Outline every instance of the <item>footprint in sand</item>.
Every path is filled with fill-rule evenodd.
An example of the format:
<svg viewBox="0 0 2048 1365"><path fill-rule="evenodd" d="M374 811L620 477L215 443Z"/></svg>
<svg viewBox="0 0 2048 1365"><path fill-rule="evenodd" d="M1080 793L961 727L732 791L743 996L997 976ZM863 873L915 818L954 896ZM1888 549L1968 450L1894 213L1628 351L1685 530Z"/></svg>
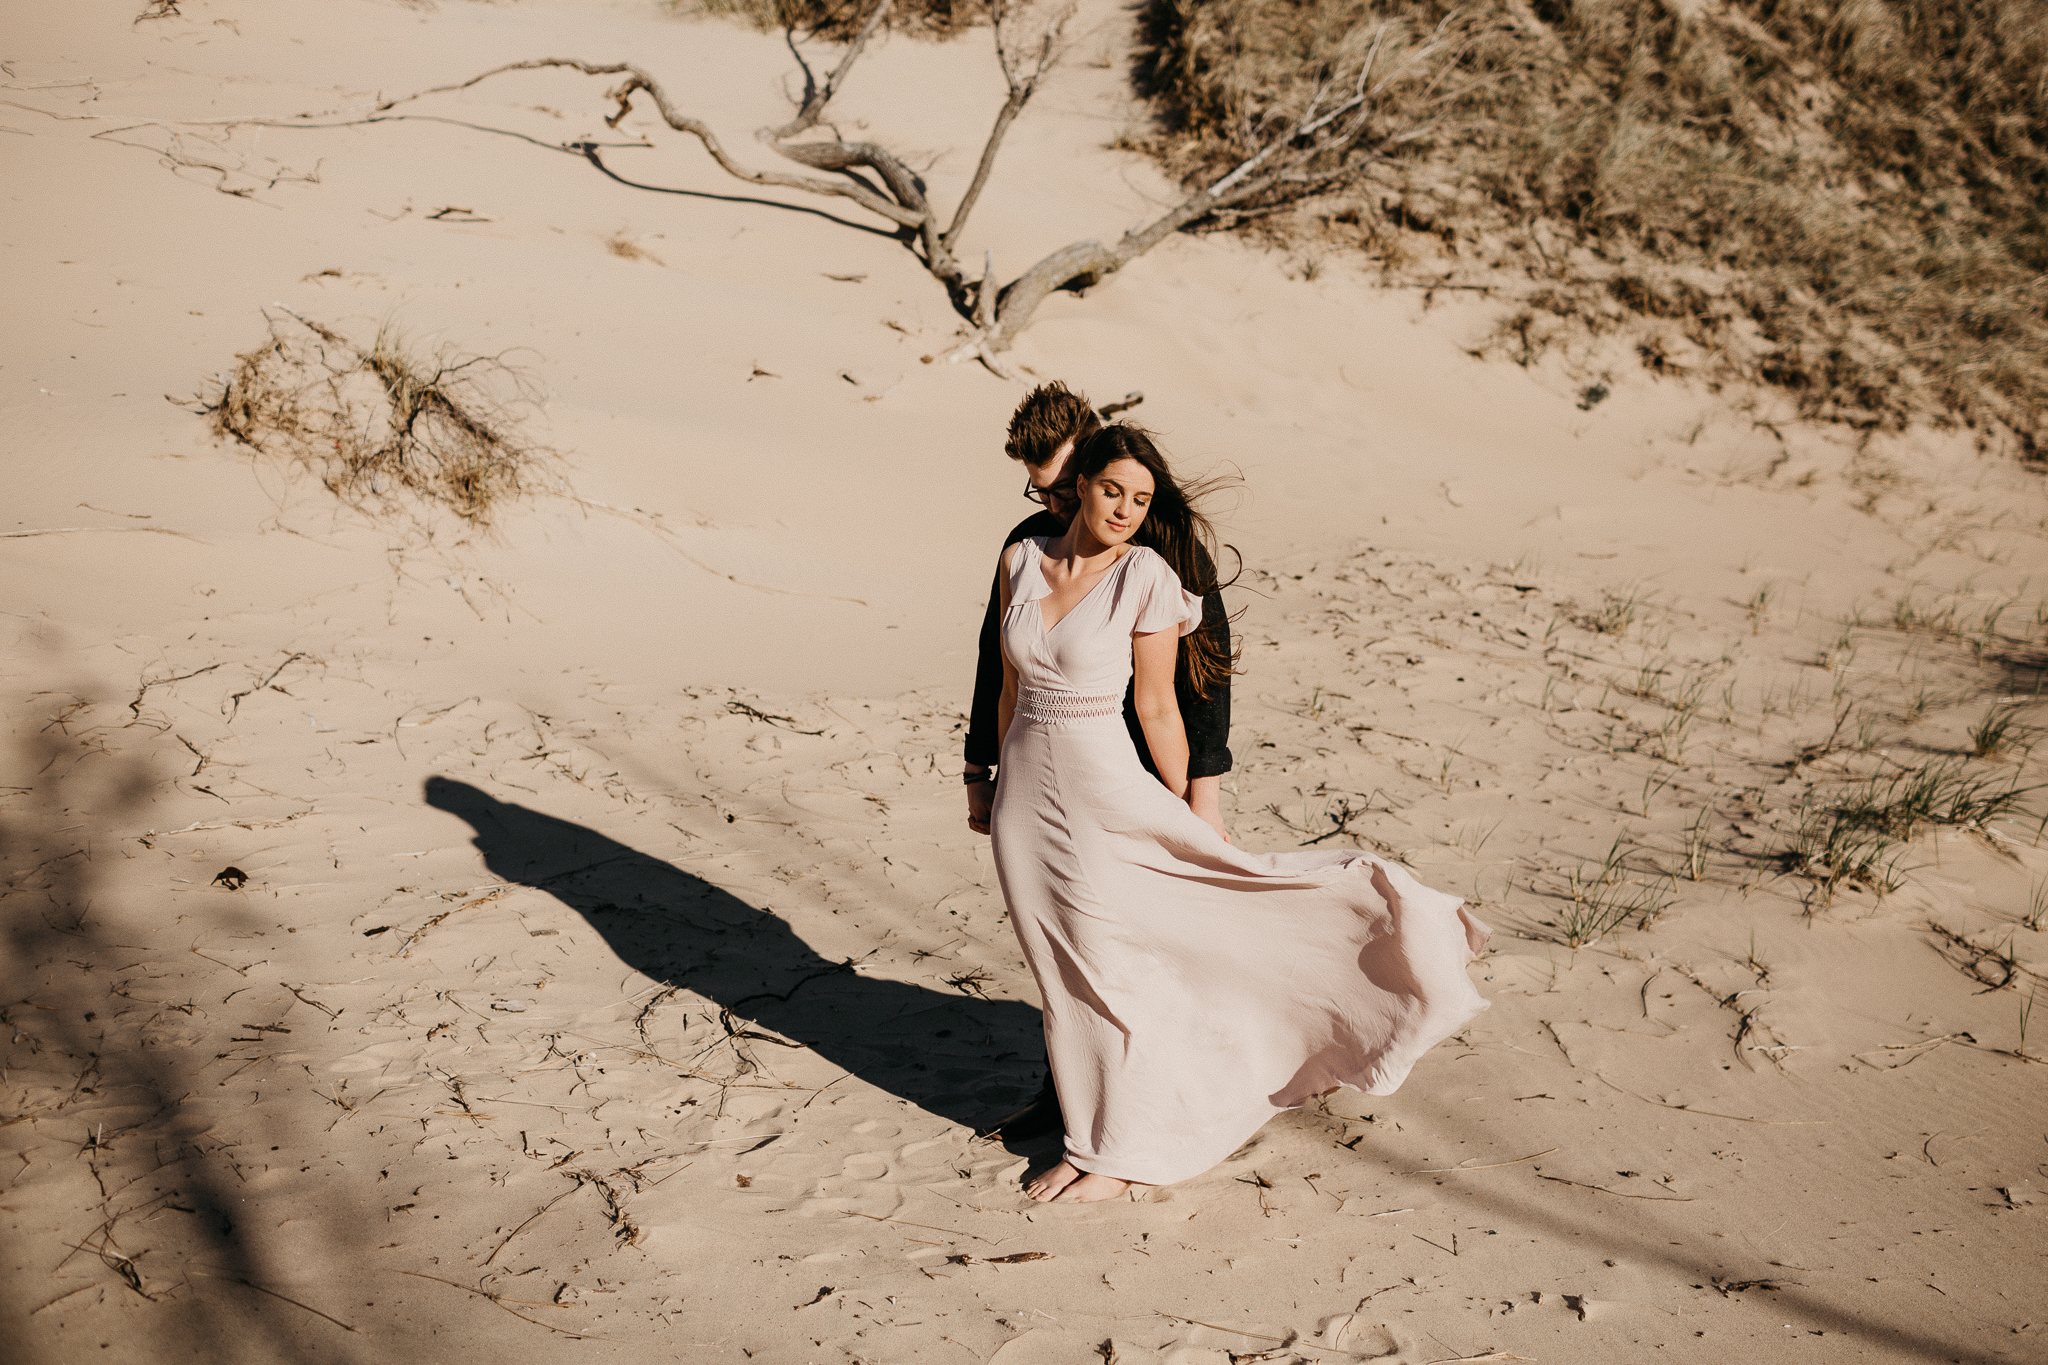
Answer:
<svg viewBox="0 0 2048 1365"><path fill-rule="evenodd" d="M910 1143L896 1153L899 1161L905 1166L923 1168L945 1165L957 1155L959 1144L955 1141L942 1138Z"/></svg>
<svg viewBox="0 0 2048 1365"><path fill-rule="evenodd" d="M869 1152L847 1157L842 1164L841 1178L865 1182L877 1182L887 1178L892 1168L890 1154L881 1152Z"/></svg>
<svg viewBox="0 0 2048 1365"><path fill-rule="evenodd" d="M783 1113L784 1105L782 1101L764 1096L731 1096L724 1103L724 1118L744 1124L759 1122L778 1117Z"/></svg>

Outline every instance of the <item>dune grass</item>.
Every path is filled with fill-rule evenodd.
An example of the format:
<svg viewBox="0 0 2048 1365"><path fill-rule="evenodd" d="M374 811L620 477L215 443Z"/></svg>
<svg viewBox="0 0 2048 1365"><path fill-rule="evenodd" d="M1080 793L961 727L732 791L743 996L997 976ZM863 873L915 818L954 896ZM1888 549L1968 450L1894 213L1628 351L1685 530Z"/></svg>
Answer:
<svg viewBox="0 0 2048 1365"><path fill-rule="evenodd" d="M1994 704L1970 731L1973 755L1980 758L1995 758L2004 756L2014 750L2030 748L2040 733L2040 727L2022 723L2019 717L2029 708L2027 703Z"/></svg>
<svg viewBox="0 0 2048 1365"><path fill-rule="evenodd" d="M2017 774L2007 778L1974 770L1964 758L1951 757L1845 783L1828 791L1810 793L1800 811L1791 854L1794 870L1816 881L1826 902L1844 885L1858 885L1884 896L1902 885L1902 846L1930 825L1982 829L1989 821L2018 812L2035 788L2019 786Z"/></svg>
<svg viewBox="0 0 2048 1365"><path fill-rule="evenodd" d="M339 499L356 507L389 509L402 494L446 508L471 524L486 525L502 500L526 490L548 453L520 439L501 391L508 385L517 393L520 378L495 358L424 352L386 325L365 350L317 321L289 315L289 320L272 319L268 342L242 355L202 405L217 432L256 452L310 468Z"/></svg>
<svg viewBox="0 0 2048 1365"><path fill-rule="evenodd" d="M1139 144L1189 181L1227 165L1246 129L1301 101L1348 48L1386 24L1398 45L1449 22L1462 32L1452 79L1390 88L1383 115L1419 129L1396 150L1281 189L1217 226L1254 228L1290 241L1346 241L1410 278L1484 284L1509 303L1491 347L1528 364L1556 344L1623 332L1647 368L1774 385L1808 415L1890 430L1918 419L1974 427L1981 442L2048 457L2048 200L2048 8L1986 0L1733 0L1715 8L1634 0L1148 0L1141 12L1136 78L1158 116Z"/></svg>
<svg viewBox="0 0 2048 1365"><path fill-rule="evenodd" d="M1595 942L1629 925L1642 930L1657 920L1677 899L1671 878L1648 881L1618 875L1612 865L1590 875L1578 868L1568 873L1556 919L1547 922L1573 950Z"/></svg>

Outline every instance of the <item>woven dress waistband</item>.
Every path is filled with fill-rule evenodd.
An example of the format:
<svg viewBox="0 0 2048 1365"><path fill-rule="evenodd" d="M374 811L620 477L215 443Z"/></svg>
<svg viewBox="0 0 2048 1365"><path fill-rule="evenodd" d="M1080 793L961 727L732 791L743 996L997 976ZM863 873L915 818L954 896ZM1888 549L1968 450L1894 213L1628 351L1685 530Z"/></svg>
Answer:
<svg viewBox="0 0 2048 1365"><path fill-rule="evenodd" d="M1019 687L1015 712L1017 718L1040 724L1099 719L1121 716L1123 700L1122 694L1094 695Z"/></svg>

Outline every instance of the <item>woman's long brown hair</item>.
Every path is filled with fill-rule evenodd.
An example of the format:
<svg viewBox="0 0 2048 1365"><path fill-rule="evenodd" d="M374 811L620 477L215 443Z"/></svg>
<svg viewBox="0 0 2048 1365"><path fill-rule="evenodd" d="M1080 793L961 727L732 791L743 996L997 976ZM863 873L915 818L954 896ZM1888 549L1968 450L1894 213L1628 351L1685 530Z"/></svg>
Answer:
<svg viewBox="0 0 2048 1365"><path fill-rule="evenodd" d="M1200 506L1205 496L1236 480L1229 476L1188 483L1178 479L1147 431L1130 423L1114 423L1090 435L1077 448L1064 472L1079 484L1095 478L1112 463L1122 459L1136 460L1153 475L1155 487L1147 513L1132 541L1156 551L1178 575L1185 589L1204 598L1229 584L1218 581L1215 565L1218 544L1213 525ZM1237 649L1224 645L1209 629L1198 629L1180 639L1180 665L1197 697L1205 698L1236 671Z"/></svg>

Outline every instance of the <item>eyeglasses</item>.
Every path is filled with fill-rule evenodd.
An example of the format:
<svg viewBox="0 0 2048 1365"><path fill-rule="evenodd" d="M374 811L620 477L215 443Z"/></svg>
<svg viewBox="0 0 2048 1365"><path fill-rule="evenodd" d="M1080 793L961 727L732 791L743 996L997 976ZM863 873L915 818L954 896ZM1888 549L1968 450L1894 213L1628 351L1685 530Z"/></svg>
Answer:
<svg viewBox="0 0 2048 1365"><path fill-rule="evenodd" d="M1072 501L1074 496L1071 486L1064 483L1042 488L1033 485L1028 482L1023 494L1027 499L1051 509L1056 499L1063 502Z"/></svg>

